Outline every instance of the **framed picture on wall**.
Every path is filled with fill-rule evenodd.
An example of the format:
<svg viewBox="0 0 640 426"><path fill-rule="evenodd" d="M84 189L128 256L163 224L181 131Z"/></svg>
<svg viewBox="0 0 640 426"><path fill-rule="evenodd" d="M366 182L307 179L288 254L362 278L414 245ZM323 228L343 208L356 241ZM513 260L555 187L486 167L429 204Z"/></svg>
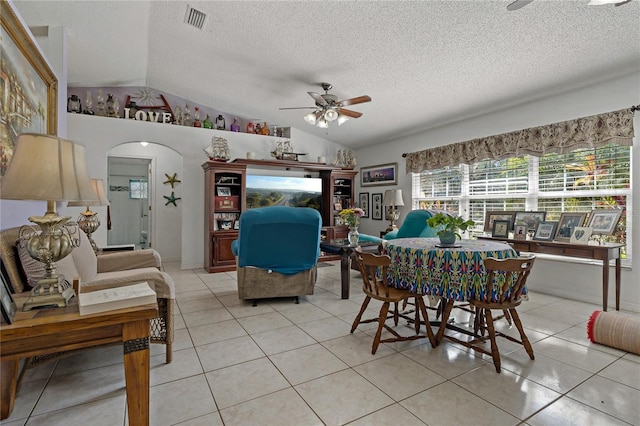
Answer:
<svg viewBox="0 0 640 426"><path fill-rule="evenodd" d="M364 211L363 218L368 218L369 216L369 194L368 192L364 192L359 194L359 204L360 208Z"/></svg>
<svg viewBox="0 0 640 426"><path fill-rule="evenodd" d="M382 207L383 195L382 193L373 193L371 197L371 203L372 211L371 215L373 220L382 220L383 216L383 211Z"/></svg>
<svg viewBox="0 0 640 426"><path fill-rule="evenodd" d="M554 241L569 242L574 229L578 227L582 226L586 217L586 213L562 213L559 221Z"/></svg>
<svg viewBox="0 0 640 426"><path fill-rule="evenodd" d="M369 186L390 185L397 185L397 172L398 162L365 167L360 167L361 187Z"/></svg>
<svg viewBox="0 0 640 426"><path fill-rule="evenodd" d="M591 227L593 235L612 235L623 211L619 209L599 209L597 210L593 210L589 218L588 227Z"/></svg>

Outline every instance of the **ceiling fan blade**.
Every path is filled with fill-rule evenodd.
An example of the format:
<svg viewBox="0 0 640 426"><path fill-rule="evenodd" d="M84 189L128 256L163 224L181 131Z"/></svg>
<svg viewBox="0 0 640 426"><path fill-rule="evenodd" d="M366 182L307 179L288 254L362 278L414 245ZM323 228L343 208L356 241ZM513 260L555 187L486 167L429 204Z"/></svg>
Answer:
<svg viewBox="0 0 640 426"><path fill-rule="evenodd" d="M346 109L342 108L339 108L338 111L339 113L349 117L352 118L358 118L363 115L362 114L362 113Z"/></svg>
<svg viewBox="0 0 640 426"><path fill-rule="evenodd" d="M286 110L303 109L315 109L318 107L312 106L314 107L308 106L310 107L293 107L279 108L279 110Z"/></svg>
<svg viewBox="0 0 640 426"><path fill-rule="evenodd" d="M514 11L519 9L531 3L532 3L533 0L515 0L507 6L507 10L510 11Z"/></svg>
<svg viewBox="0 0 640 426"><path fill-rule="evenodd" d="M319 94L315 92L308 92L309 95L315 100L318 105L323 106L328 106L328 104L324 98Z"/></svg>
<svg viewBox="0 0 640 426"><path fill-rule="evenodd" d="M352 105L369 102L371 101L371 97L364 95L365 96L361 96L345 100L339 101L336 104L339 106L347 106Z"/></svg>

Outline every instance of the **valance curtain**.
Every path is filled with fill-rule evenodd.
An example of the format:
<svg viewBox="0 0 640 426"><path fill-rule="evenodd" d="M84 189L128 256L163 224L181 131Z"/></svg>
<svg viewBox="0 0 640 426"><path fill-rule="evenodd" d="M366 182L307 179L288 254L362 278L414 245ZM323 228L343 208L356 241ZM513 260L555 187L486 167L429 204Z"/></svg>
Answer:
<svg viewBox="0 0 640 426"><path fill-rule="evenodd" d="M541 156L550 153L567 153L580 148L595 148L614 143L623 146L631 146L634 137L633 122L633 109L630 108L516 131L424 150L407 154L406 163L406 173L437 169L460 164L470 164L489 159L498 160L526 155Z"/></svg>

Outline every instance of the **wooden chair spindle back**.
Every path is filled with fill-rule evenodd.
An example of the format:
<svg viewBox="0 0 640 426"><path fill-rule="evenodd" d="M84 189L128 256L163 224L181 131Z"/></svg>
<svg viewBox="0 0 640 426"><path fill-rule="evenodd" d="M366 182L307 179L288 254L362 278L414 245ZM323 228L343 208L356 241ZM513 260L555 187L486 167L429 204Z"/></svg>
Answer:
<svg viewBox="0 0 640 426"><path fill-rule="evenodd" d="M493 293L494 282L494 278L497 273L505 273L505 280L501 287L500 296L498 303L512 303L519 300L535 260L535 256L530 257L502 259L490 258L485 259L484 264L487 274L487 289L485 297L485 301L490 301Z"/></svg>
<svg viewBox="0 0 640 426"><path fill-rule="evenodd" d="M358 263L363 280L363 291L366 293L370 293L379 296L389 297L389 288L384 279L386 276L387 269L390 263L390 257L386 255L374 255L376 254L362 252L359 246L355 251ZM380 293L384 290L384 294Z"/></svg>

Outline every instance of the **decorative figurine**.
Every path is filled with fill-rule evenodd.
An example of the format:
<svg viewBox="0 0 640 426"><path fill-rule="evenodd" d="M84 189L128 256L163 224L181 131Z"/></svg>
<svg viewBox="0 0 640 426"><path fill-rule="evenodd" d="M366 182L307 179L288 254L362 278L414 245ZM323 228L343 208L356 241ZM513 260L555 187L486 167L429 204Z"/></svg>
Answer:
<svg viewBox="0 0 640 426"><path fill-rule="evenodd" d="M216 123L216 129L221 130L225 130L226 126L226 125L224 117L220 114L216 117L215 125Z"/></svg>
<svg viewBox="0 0 640 426"><path fill-rule="evenodd" d="M118 99L115 99L112 94L108 94L107 99L105 103L106 107L107 116L112 117L119 117L119 103Z"/></svg>
<svg viewBox="0 0 640 426"><path fill-rule="evenodd" d="M251 122L249 122L246 127L246 133L255 133L255 127L253 123Z"/></svg>
<svg viewBox="0 0 640 426"><path fill-rule="evenodd" d="M105 103L104 96L102 90L98 90L97 95L97 115L102 116L107 116L107 109Z"/></svg>
<svg viewBox="0 0 640 426"><path fill-rule="evenodd" d="M264 122L260 133L262 135L270 135L270 133L271 133L269 128L267 122Z"/></svg>
<svg viewBox="0 0 640 426"><path fill-rule="evenodd" d="M90 115L94 115L93 107L93 103L91 91L87 91L87 94L85 103L85 107L83 111L84 114Z"/></svg>
<svg viewBox="0 0 640 426"><path fill-rule="evenodd" d="M203 124L202 122L204 128L211 129L213 128L213 123L211 119L210 118L209 114L207 114L205 119L203 120Z"/></svg>
<svg viewBox="0 0 640 426"><path fill-rule="evenodd" d="M255 127L255 132L253 133L257 134L261 134L262 130L262 127L260 123L257 123Z"/></svg>
<svg viewBox="0 0 640 426"><path fill-rule="evenodd" d="M230 130L234 132L239 132L240 130L240 126L238 122L237 118L234 118L232 123L230 126Z"/></svg>
<svg viewBox="0 0 640 426"><path fill-rule="evenodd" d="M72 95L68 98L67 107L67 112L71 112L80 113L82 112L82 107L81 102L78 96L76 95Z"/></svg>
<svg viewBox="0 0 640 426"><path fill-rule="evenodd" d="M230 153L227 140L223 138L213 136L209 146L204 149L205 152L211 160L220 161L228 161L230 158Z"/></svg>
<svg viewBox="0 0 640 426"><path fill-rule="evenodd" d="M185 106L183 110L183 117L182 124L185 126L191 126L192 124L191 117L191 113L187 103Z"/></svg>
<svg viewBox="0 0 640 426"><path fill-rule="evenodd" d="M200 116L199 107L194 107L194 118L193 127L202 127L202 124L200 120Z"/></svg>
<svg viewBox="0 0 640 426"><path fill-rule="evenodd" d="M183 123L183 119L182 110L180 106L176 106L174 110L174 124L178 125L182 125Z"/></svg>

